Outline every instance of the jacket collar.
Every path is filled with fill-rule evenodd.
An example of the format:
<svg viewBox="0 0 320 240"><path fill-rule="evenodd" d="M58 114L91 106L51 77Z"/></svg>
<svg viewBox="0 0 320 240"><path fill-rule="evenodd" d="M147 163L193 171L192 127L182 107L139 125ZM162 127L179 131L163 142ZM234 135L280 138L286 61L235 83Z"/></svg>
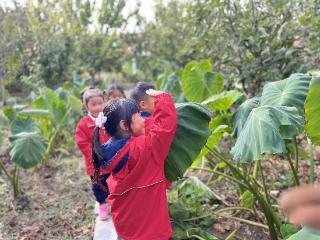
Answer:
<svg viewBox="0 0 320 240"><path fill-rule="evenodd" d="M111 141L111 138L109 141L102 145L104 162L102 163L101 168L106 169L110 169L108 170L113 171L116 169L119 171L121 169L128 159L129 145L128 143L131 138L130 134L126 136L121 139L115 141Z"/></svg>
<svg viewBox="0 0 320 240"><path fill-rule="evenodd" d="M151 115L151 113L149 112L143 111L140 113L143 118L150 117Z"/></svg>

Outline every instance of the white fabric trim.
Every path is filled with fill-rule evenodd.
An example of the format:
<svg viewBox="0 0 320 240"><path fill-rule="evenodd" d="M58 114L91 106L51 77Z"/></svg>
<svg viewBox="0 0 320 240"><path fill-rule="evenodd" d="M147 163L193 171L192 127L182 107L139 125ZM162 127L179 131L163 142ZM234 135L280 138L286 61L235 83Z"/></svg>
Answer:
<svg viewBox="0 0 320 240"><path fill-rule="evenodd" d="M118 194L119 193L110 193L110 195L112 195L121 196L134 189L140 189L152 186L159 183L163 182L165 180L163 180L150 184L144 186L134 187L130 188L123 192Z"/></svg>
<svg viewBox="0 0 320 240"><path fill-rule="evenodd" d="M88 115L95 123L96 118L92 116L93 115L89 112L88 111Z"/></svg>

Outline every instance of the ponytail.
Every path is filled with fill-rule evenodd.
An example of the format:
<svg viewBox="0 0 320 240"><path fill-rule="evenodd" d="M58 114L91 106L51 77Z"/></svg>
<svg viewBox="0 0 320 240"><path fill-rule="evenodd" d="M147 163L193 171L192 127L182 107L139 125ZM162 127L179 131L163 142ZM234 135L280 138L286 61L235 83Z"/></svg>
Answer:
<svg viewBox="0 0 320 240"><path fill-rule="evenodd" d="M93 137L92 152L92 156L94 167L94 175L92 179L92 183L95 184L100 185L98 186L106 192L110 192L101 184L100 177L100 167L103 161L103 154L102 149L100 145L100 135L99 131L100 129L99 127L95 127Z"/></svg>

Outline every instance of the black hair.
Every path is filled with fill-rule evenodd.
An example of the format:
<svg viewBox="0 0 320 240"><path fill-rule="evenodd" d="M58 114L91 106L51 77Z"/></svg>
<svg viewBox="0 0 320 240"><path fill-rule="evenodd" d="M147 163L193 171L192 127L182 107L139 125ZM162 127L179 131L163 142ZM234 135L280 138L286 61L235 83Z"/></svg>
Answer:
<svg viewBox="0 0 320 240"><path fill-rule="evenodd" d="M130 98L136 101L137 104L139 105L140 102L144 100L145 100L148 95L146 94L146 90L151 89L155 89L155 87L152 83L148 82L138 82L134 88L132 90L130 94Z"/></svg>
<svg viewBox="0 0 320 240"><path fill-rule="evenodd" d="M103 91L103 95L109 97L111 96L113 92L117 90L121 92L123 94L124 98L126 98L123 87L116 83L112 83L107 89Z"/></svg>
<svg viewBox="0 0 320 240"><path fill-rule="evenodd" d="M130 99L113 99L108 102L103 111L103 113L107 118L106 122L104 123L104 127L107 134L112 138L119 139L123 137L121 134L119 124L122 119L130 131L132 131L131 127L132 118L134 114L139 112L139 108L136 102ZM100 173L100 167L104 161L103 156L103 152L100 143L99 129L97 126L94 131L93 139L92 152L92 157L95 169L95 173L93 179L93 183L99 184L98 180Z"/></svg>

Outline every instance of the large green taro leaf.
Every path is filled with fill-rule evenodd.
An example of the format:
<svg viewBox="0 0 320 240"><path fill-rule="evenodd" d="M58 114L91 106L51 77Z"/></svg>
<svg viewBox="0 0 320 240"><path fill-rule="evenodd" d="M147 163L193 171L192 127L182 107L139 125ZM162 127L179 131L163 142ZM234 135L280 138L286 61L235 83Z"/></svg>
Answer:
<svg viewBox="0 0 320 240"><path fill-rule="evenodd" d="M313 75L310 86L307 98L305 104L305 114L306 120L305 129L309 138L310 138L313 144L315 144L320 145L320 73L316 73L318 74Z"/></svg>
<svg viewBox="0 0 320 240"><path fill-rule="evenodd" d="M192 164L198 155L205 144L207 139L210 135L209 123L211 118L211 113L203 106L199 104L191 103L180 103L176 105L178 120L178 124L175 137L172 144L168 155L165 162L165 171L166 177L169 181L173 181L178 179L182 177L185 172Z"/></svg>
<svg viewBox="0 0 320 240"><path fill-rule="evenodd" d="M23 132L34 132L35 130L35 125L31 117L25 118L18 117L14 119L10 126L10 129L12 134L17 134Z"/></svg>
<svg viewBox="0 0 320 240"><path fill-rule="evenodd" d="M45 147L45 143L42 137L37 134L38 133L32 132L24 132L17 134L10 137L11 142L11 149L10 154L12 161L20 167L27 169L33 167L39 163L40 163L43 158L46 149Z"/></svg>
<svg viewBox="0 0 320 240"><path fill-rule="evenodd" d="M263 90L261 101L261 105L278 106L284 106L297 107L299 114L303 116L304 108L304 104L307 94L311 78L311 75L307 74L292 74L289 78L279 81L273 82L266 84Z"/></svg>
<svg viewBox="0 0 320 240"><path fill-rule="evenodd" d="M248 117L252 110L253 109L259 106L260 102L260 97L255 97L245 101L245 102L241 104L235 113L232 118L232 122L234 129L232 133L232 134L234 137L238 137L245 124L246 120L247 122Z"/></svg>
<svg viewBox="0 0 320 240"><path fill-rule="evenodd" d="M212 72L212 68L209 60L205 60L199 63L195 61L188 63L185 67L182 72L181 84L183 92L188 101L200 103L206 99L211 95L220 93L223 89L223 78L221 74Z"/></svg>
<svg viewBox="0 0 320 240"><path fill-rule="evenodd" d="M236 90L232 90L228 91L224 91L218 94L213 95L209 97L209 98L202 102L202 104L206 105L210 110L220 110L225 111L229 109L237 100L243 96L244 95L240 92Z"/></svg>
<svg viewBox="0 0 320 240"><path fill-rule="evenodd" d="M267 106L261 106L252 110L237 140L235 145L231 151L234 157L237 162L245 162L243 163L260 160L263 154L277 154L287 152L284 139L290 139L303 131L303 119L300 115L295 107L291 107L279 106L275 107Z"/></svg>

